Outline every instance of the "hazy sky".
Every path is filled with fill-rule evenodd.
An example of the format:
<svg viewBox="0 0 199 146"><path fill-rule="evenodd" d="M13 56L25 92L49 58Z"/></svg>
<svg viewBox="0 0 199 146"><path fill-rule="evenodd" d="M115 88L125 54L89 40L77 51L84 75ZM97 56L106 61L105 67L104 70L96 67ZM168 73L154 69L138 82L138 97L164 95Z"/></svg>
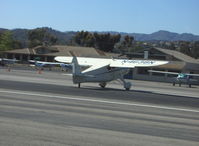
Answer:
<svg viewBox="0 0 199 146"><path fill-rule="evenodd" d="M166 30L179 33L185 33L183 32L191 33L199 35L199 0L0 0L0 27L3 28L13 29L14 28L26 28L30 29L34 28L47 26L57 30L64 31L77 31L81 30L94 31L111 31L126 32L133 33L131 32L144 33L151 33L160 30Z"/></svg>

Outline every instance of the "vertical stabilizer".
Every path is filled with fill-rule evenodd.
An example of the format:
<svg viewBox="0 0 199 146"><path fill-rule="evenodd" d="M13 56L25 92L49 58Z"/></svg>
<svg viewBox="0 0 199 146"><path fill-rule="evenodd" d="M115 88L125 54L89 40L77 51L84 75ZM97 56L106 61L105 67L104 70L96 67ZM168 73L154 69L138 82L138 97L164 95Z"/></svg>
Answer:
<svg viewBox="0 0 199 146"><path fill-rule="evenodd" d="M78 63L77 57L75 56L73 56L72 63L72 72L74 76L76 75L80 75L81 73L81 69Z"/></svg>

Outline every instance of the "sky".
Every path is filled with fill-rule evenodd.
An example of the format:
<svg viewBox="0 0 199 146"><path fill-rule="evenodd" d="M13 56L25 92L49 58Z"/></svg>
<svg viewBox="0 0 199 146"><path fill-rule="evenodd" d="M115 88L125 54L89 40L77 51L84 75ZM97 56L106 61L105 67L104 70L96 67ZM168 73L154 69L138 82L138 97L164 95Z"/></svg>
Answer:
<svg viewBox="0 0 199 146"><path fill-rule="evenodd" d="M0 0L0 28L5 28L9 29L22 28L33 29L39 27L50 27L56 30L63 31L112 31L132 33L144 33L149 34L161 30L165 30L180 33L191 33L199 35L199 0Z"/></svg>

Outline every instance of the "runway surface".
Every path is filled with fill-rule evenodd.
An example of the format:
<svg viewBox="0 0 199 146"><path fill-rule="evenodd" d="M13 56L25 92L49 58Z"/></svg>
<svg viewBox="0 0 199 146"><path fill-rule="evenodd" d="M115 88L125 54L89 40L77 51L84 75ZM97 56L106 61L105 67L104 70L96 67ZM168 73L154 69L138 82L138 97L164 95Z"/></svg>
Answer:
<svg viewBox="0 0 199 146"><path fill-rule="evenodd" d="M64 75L60 72L44 72L38 75L36 71L24 70L13 70L9 72L2 68L0 71L0 145L18 145L22 146L31 145L50 145L54 146L61 145L79 146L86 145L110 145L114 146L125 145L147 145L160 146L177 145L184 146L199 145L199 87L187 88L186 86L180 87L173 87L169 84L165 83L161 83L138 81L132 81L134 86L131 91L124 91L121 85L117 82L113 82L105 89L99 88L97 84L85 84L79 89L71 83L71 77Z"/></svg>

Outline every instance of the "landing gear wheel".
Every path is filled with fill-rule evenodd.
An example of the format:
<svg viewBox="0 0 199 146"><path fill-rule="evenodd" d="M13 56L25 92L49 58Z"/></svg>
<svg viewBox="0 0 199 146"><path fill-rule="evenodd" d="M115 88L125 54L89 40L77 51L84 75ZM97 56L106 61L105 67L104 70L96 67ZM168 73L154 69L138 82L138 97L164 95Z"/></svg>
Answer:
<svg viewBox="0 0 199 146"><path fill-rule="evenodd" d="M107 84L104 82L103 83L99 83L99 85L101 88L105 88Z"/></svg>
<svg viewBox="0 0 199 146"><path fill-rule="evenodd" d="M81 86L80 82L79 84L78 82L78 88L82 87Z"/></svg>
<svg viewBox="0 0 199 146"><path fill-rule="evenodd" d="M130 82L126 82L124 85L125 90L128 91L129 91L131 87L131 83Z"/></svg>
<svg viewBox="0 0 199 146"><path fill-rule="evenodd" d="M173 86L175 86L175 82L173 82Z"/></svg>
<svg viewBox="0 0 199 146"><path fill-rule="evenodd" d="M129 91L131 89L129 88L125 88L126 91Z"/></svg>
<svg viewBox="0 0 199 146"><path fill-rule="evenodd" d="M179 83L179 87L181 87L181 83Z"/></svg>
<svg viewBox="0 0 199 146"><path fill-rule="evenodd" d="M191 88L191 84L189 84L189 88Z"/></svg>

